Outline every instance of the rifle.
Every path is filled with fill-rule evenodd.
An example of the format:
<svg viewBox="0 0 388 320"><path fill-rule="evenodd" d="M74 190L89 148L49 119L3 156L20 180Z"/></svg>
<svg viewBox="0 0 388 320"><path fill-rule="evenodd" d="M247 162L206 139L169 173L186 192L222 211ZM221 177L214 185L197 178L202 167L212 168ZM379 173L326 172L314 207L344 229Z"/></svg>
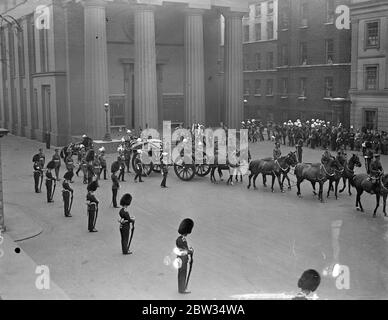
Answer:
<svg viewBox="0 0 388 320"><path fill-rule="evenodd" d="M185 290L186 290L188 285L192 269L193 261L193 253L192 251L189 253L190 257L190 261L189 270L186 282Z"/></svg>

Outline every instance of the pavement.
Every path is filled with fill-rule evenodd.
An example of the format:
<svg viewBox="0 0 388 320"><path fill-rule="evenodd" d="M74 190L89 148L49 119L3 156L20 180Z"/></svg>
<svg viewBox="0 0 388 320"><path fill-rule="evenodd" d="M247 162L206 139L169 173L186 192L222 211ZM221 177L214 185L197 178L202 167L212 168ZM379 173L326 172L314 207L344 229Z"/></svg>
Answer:
<svg viewBox="0 0 388 320"><path fill-rule="evenodd" d="M362 214L354 209L354 198L344 193L335 201L332 196L322 204L313 195L307 182L302 185L303 199L297 198L295 188L281 195L275 183L275 194L262 187L260 176L257 182L258 190L246 190L247 181L230 186L210 183L209 177L197 178L190 182L179 181L171 168L167 182L168 189L160 189L161 176L154 173L141 184L133 182L133 174L127 174L118 195L130 192L134 199L130 212L136 216L136 228L131 249L134 253L128 257L121 254L117 219L119 211L110 205L111 181L102 181L97 193L101 204L96 233L87 233L85 202L86 189L79 177L72 186L75 190L72 218L64 218L61 194L57 191L52 204L45 203L45 194L34 194L31 157L43 143L9 135L1 139L3 158L3 183L7 232L0 247L5 252L0 259L0 298L5 299L197 299L201 300L267 297L272 294L279 296L297 293L296 282L301 273L309 267L321 272L335 262L350 268L350 288L338 289L335 278L324 276L317 294L323 299L388 299L388 220L379 208L377 219L372 218L374 198L365 194L362 199L366 213ZM189 244L195 248L195 261L189 287L192 293L184 296L177 294L176 271L171 264L179 221L190 216L195 222L193 234L189 236ZM273 143L263 142L251 146L253 159L272 156ZM36 266L47 266L50 272L50 289L38 289L36 284L38 276ZM304 148L304 162L318 162L323 151ZM388 156L382 156L382 165L388 169ZM54 153L53 149L45 151L47 160ZM283 154L294 149L282 146ZM114 155L109 155L107 160L109 168Z"/></svg>

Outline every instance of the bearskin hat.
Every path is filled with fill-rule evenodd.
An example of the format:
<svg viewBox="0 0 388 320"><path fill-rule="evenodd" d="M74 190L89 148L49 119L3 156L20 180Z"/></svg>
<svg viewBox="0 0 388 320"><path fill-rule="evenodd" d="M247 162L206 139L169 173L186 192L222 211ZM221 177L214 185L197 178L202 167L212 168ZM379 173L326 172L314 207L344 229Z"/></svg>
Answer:
<svg viewBox="0 0 388 320"><path fill-rule="evenodd" d="M67 180L72 180L72 179L74 175L75 174L71 171L67 171L64 175L64 179Z"/></svg>
<svg viewBox="0 0 388 320"><path fill-rule="evenodd" d="M132 198L131 194L127 193L123 195L120 201L120 205L123 206L129 206L131 204Z"/></svg>
<svg viewBox="0 0 388 320"><path fill-rule="evenodd" d="M305 271L304 271L302 275L298 281L298 287L303 290L308 290L312 292L314 292L318 287L320 283L321 279L321 278L319 274L316 270L310 269Z"/></svg>
<svg viewBox="0 0 388 320"><path fill-rule="evenodd" d="M189 234L191 233L194 225L194 223L192 219L186 218L180 224L178 229L178 233L182 235Z"/></svg>
<svg viewBox="0 0 388 320"><path fill-rule="evenodd" d="M93 191L93 192L97 190L98 186L98 182L97 181L93 181L87 186L87 190L89 191Z"/></svg>
<svg viewBox="0 0 388 320"><path fill-rule="evenodd" d="M88 150L88 151L86 155L86 161L88 162L93 161L95 157L95 153L93 149L92 149Z"/></svg>
<svg viewBox="0 0 388 320"><path fill-rule="evenodd" d="M114 161L111 166L111 173L115 173L115 172L119 171L120 167L120 165L118 161Z"/></svg>
<svg viewBox="0 0 388 320"><path fill-rule="evenodd" d="M54 161L52 159L47 165L47 169L54 169L56 165Z"/></svg>

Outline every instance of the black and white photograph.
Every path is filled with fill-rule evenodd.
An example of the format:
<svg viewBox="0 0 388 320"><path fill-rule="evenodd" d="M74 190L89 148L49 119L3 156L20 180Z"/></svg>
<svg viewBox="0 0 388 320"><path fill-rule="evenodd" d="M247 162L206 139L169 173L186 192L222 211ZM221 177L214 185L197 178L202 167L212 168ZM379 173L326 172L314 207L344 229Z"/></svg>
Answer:
<svg viewBox="0 0 388 320"><path fill-rule="evenodd" d="M388 300L388 220L386 205L388 193L388 0L0 0L0 300L116 300L137 301L135 318L191 316L254 316L251 303L262 301L307 300Z"/></svg>

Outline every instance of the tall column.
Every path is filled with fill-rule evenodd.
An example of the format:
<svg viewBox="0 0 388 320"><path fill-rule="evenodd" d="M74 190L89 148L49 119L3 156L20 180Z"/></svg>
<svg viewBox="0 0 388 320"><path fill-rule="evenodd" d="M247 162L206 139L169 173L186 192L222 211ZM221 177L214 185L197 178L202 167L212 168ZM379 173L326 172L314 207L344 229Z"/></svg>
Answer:
<svg viewBox="0 0 388 320"><path fill-rule="evenodd" d="M225 120L227 127L235 129L239 129L243 116L243 42L242 19L243 13L231 12L223 13L225 20L225 43L224 47L225 53L225 81L224 87L225 107Z"/></svg>
<svg viewBox="0 0 388 320"><path fill-rule="evenodd" d="M189 9L186 12L184 35L185 57L185 125L190 127L194 123L205 123L205 95L204 72L204 48L203 25L203 10Z"/></svg>
<svg viewBox="0 0 388 320"><path fill-rule="evenodd" d="M106 30L106 22L105 1L101 0L84 0L84 26L85 48L84 52L85 56L85 118L86 132L92 139L103 139L105 132L105 116L104 103L109 102L108 89L107 47Z"/></svg>
<svg viewBox="0 0 388 320"><path fill-rule="evenodd" d="M358 53L359 25L359 20L354 20L353 22L352 20L351 49L351 84L350 88L354 90L358 89L357 88L358 68Z"/></svg>
<svg viewBox="0 0 388 320"><path fill-rule="evenodd" d="M137 5L135 8L135 89L135 123L136 129L140 128L145 129L147 124L149 128L153 128L158 129L157 87L156 68L155 28L154 14L154 10L152 6L142 5Z"/></svg>

